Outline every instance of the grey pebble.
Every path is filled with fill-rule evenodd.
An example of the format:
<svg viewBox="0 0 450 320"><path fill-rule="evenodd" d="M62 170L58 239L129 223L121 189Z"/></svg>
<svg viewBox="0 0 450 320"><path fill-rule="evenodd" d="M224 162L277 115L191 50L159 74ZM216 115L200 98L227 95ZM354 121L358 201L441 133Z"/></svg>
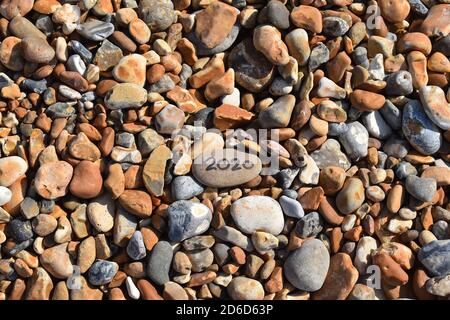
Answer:
<svg viewBox="0 0 450 320"><path fill-rule="evenodd" d="M355 159L361 158L367 156L368 142L369 136L367 130L361 123L357 122L348 123L349 129L345 133L339 137L339 140L346 151L346 153L350 158Z"/></svg>
<svg viewBox="0 0 450 320"><path fill-rule="evenodd" d="M230 257L228 252L230 248L230 247L225 244L221 243L217 243L213 246L212 251L213 251L216 262L221 266L228 262Z"/></svg>
<svg viewBox="0 0 450 320"><path fill-rule="evenodd" d="M392 156L398 158L404 158L407 154L409 150L409 147L407 141L403 139L399 139L398 137L392 136L391 138L386 141L383 145L383 150L388 156Z"/></svg>
<svg viewBox="0 0 450 320"><path fill-rule="evenodd" d="M297 199L298 195L298 194L295 190L291 189L284 189L282 193L283 195L288 197L292 199Z"/></svg>
<svg viewBox="0 0 450 320"><path fill-rule="evenodd" d="M418 253L418 258L420 261L433 276L444 276L450 274L450 240L436 240L429 243L422 247Z"/></svg>
<svg viewBox="0 0 450 320"><path fill-rule="evenodd" d="M21 242L32 239L34 234L33 232L31 223L27 220L15 219L8 223L8 231L12 238L19 242Z"/></svg>
<svg viewBox="0 0 450 320"><path fill-rule="evenodd" d="M110 36L115 30L115 26L111 23L93 19L86 22L77 26L77 30L80 35L87 39L94 41L102 41Z"/></svg>
<svg viewBox="0 0 450 320"><path fill-rule="evenodd" d="M114 262L105 260L97 260L90 268L88 272L88 279L90 284L98 286L104 285L112 281L117 272L119 268L118 264Z"/></svg>
<svg viewBox="0 0 450 320"><path fill-rule="evenodd" d="M412 77L410 73L404 70L400 70L389 75L386 80L387 85L385 90L387 95L400 96L410 95L413 91Z"/></svg>
<svg viewBox="0 0 450 320"><path fill-rule="evenodd" d="M449 231L449 227L448 222L441 220L440 221L436 221L432 226L432 232L436 237L438 240L442 240L449 239L450 237Z"/></svg>
<svg viewBox="0 0 450 320"><path fill-rule="evenodd" d="M171 241L182 241L186 239L203 233L208 229L212 218L211 210L206 206L202 204L184 200L180 200L171 204L167 210L169 221L169 237Z"/></svg>
<svg viewBox="0 0 450 320"><path fill-rule="evenodd" d="M322 241L315 239L304 241L301 247L292 252L287 258L284 264L284 273L287 279L292 285L298 289L309 292L316 291L321 288L325 280L329 268L330 260L328 251Z"/></svg>
<svg viewBox="0 0 450 320"><path fill-rule="evenodd" d="M172 181L171 189L172 191L172 195L175 200L187 200L192 198L202 193L204 189L193 177L189 176L176 176Z"/></svg>
<svg viewBox="0 0 450 320"><path fill-rule="evenodd" d="M329 50L326 46L326 45L322 43L318 43L311 51L310 57L309 60L309 67L310 71L313 71L318 68L321 64L326 63L329 59Z"/></svg>
<svg viewBox="0 0 450 320"><path fill-rule="evenodd" d="M401 110L394 105L391 101L387 100L386 101L383 107L379 110L384 119L389 125L392 129L397 130L401 129L402 121L402 114Z"/></svg>
<svg viewBox="0 0 450 320"><path fill-rule="evenodd" d="M408 177L410 175L417 175L417 169L407 161L401 161L400 163L396 165L395 170L395 176L400 179L404 179Z"/></svg>
<svg viewBox="0 0 450 320"><path fill-rule="evenodd" d="M219 229L218 229L213 232L213 235L221 240L232 243L233 244L247 251L248 252L252 252L254 249L251 240L246 236L242 233L236 229L228 226L224 226Z"/></svg>
<svg viewBox="0 0 450 320"><path fill-rule="evenodd" d="M284 214L290 217L297 218L302 218L305 214L305 213L301 204L294 197L294 199L285 195L282 195L279 200L281 206ZM295 191L293 192L297 195Z"/></svg>
<svg viewBox="0 0 450 320"><path fill-rule="evenodd" d="M310 237L314 237L318 235L322 231L323 227L323 220L318 212L313 211L307 214L298 221L295 228L296 232L300 237L304 239Z"/></svg>
<svg viewBox="0 0 450 320"><path fill-rule="evenodd" d="M411 100L403 107L402 127L405 137L415 149L425 155L430 155L436 153L441 146L442 140L441 133L434 123L426 115L420 102L416 100Z"/></svg>
<svg viewBox="0 0 450 320"><path fill-rule="evenodd" d="M170 281L169 274L172 262L173 255L173 251L171 245L166 241L159 241L153 248L150 254L147 266L147 274L150 279L158 285L163 285L167 282Z"/></svg>
<svg viewBox="0 0 450 320"><path fill-rule="evenodd" d="M293 168L287 168L280 171L277 175L277 180L281 188L286 189L290 187L295 179L298 175L300 169L295 167L291 167Z"/></svg>
<svg viewBox="0 0 450 320"><path fill-rule="evenodd" d="M135 231L133 235L130 239L129 241L126 249L128 256L134 260L140 260L146 257L146 249L143 238L142 233L139 231Z"/></svg>
<svg viewBox="0 0 450 320"><path fill-rule="evenodd" d="M386 122L379 111L373 111L371 112L367 112L361 117L364 124L370 136L374 137L378 139L384 140L392 135L392 130L390 126Z"/></svg>
<svg viewBox="0 0 450 320"><path fill-rule="evenodd" d="M428 202L432 200L435 194L437 189L437 185L435 180L431 178L422 178L412 175L411 175L406 178L405 185L406 190L414 197L419 200L426 202Z"/></svg>
<svg viewBox="0 0 450 320"><path fill-rule="evenodd" d="M266 7L267 12L266 13L269 20L271 24L279 29L285 29L289 28L289 21L290 23L289 16L290 15L289 11L283 3L277 0L270 0Z"/></svg>
<svg viewBox="0 0 450 320"><path fill-rule="evenodd" d="M337 37L342 36L348 32L349 28L350 28L346 21L338 17L326 17L322 19L323 23L323 33L330 36Z"/></svg>

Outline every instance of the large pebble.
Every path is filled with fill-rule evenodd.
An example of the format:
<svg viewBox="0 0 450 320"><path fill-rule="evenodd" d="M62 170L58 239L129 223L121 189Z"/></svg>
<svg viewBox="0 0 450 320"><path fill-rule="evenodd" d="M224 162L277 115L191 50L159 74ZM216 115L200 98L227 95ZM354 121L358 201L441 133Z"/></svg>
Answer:
<svg viewBox="0 0 450 320"><path fill-rule="evenodd" d="M170 268L172 264L173 252L171 245L165 241L159 241L153 248L150 255L148 262L146 271L148 276L155 284L159 285L163 285L170 280L169 275Z"/></svg>
<svg viewBox="0 0 450 320"><path fill-rule="evenodd" d="M70 184L70 190L72 194L83 199L88 199L93 198L99 195L102 190L103 180L101 175L99 166L93 162L84 160L82 161L75 167L72 180Z"/></svg>
<svg viewBox="0 0 450 320"><path fill-rule="evenodd" d="M64 161L57 161L53 162L47 163L39 167L34 181L34 185L39 195L46 199L55 199L66 195L71 178L72 178L73 170L72 166L68 163Z"/></svg>
<svg viewBox="0 0 450 320"><path fill-rule="evenodd" d="M108 93L105 98L105 103L108 108L113 110L116 109L134 108L142 106L147 100L147 91L140 86L134 83L122 83L114 86Z"/></svg>
<svg viewBox="0 0 450 320"><path fill-rule="evenodd" d="M282 210L278 202L272 198L265 196L248 196L235 201L232 205L230 211L234 221L239 229L246 234L251 234L257 231L264 231L276 235L280 234L284 225L284 219Z"/></svg>
<svg viewBox="0 0 450 320"><path fill-rule="evenodd" d="M446 99L444 91L440 87L436 86L427 86L421 88L419 92L421 101L425 112L432 121L440 128L444 130L450 129L450 104Z"/></svg>
<svg viewBox="0 0 450 320"><path fill-rule="evenodd" d="M430 155L436 153L441 146L442 138L438 128L426 115L420 102L416 100L411 100L403 107L402 128L405 137L416 150L425 155Z"/></svg>
<svg viewBox="0 0 450 320"><path fill-rule="evenodd" d="M322 241L317 239L313 239L304 242L301 247L292 252L285 261L284 266L284 274L289 282L298 289L305 291L311 292L319 290L325 282L330 263L330 259L328 251Z"/></svg>
<svg viewBox="0 0 450 320"><path fill-rule="evenodd" d="M119 268L118 264L112 261L102 260L97 260L90 268L88 272L88 277L89 283L93 284L98 286L107 284L111 282L116 274Z"/></svg>
<svg viewBox="0 0 450 320"><path fill-rule="evenodd" d="M421 248L418 254L418 258L420 261L433 276L444 276L450 274L450 240L436 240L429 243Z"/></svg>
<svg viewBox="0 0 450 320"><path fill-rule="evenodd" d="M239 185L247 182L257 177L261 170L262 166L261 160L255 155L248 153L244 153L240 151L232 149L226 149L222 150L217 150L212 154L203 154L194 159L192 167L192 172L195 178L202 184L212 187L229 187Z"/></svg>
<svg viewBox="0 0 450 320"><path fill-rule="evenodd" d="M202 204L184 200L180 200L171 204L167 210L167 212L169 219L169 238L173 241L182 241L191 237L204 233L209 227L212 217L211 210L206 206Z"/></svg>
<svg viewBox="0 0 450 320"><path fill-rule="evenodd" d="M409 175L406 179L405 184L406 190L413 196L417 199L422 201L427 202L431 201L436 193L437 187L436 181L432 178L421 178L413 175Z"/></svg>
<svg viewBox="0 0 450 320"><path fill-rule="evenodd" d="M5 157L0 159L0 186L8 187L18 180L21 176L25 174L28 168L27 163L21 157L15 156L11 156L9 157Z"/></svg>
<svg viewBox="0 0 450 320"><path fill-rule="evenodd" d="M205 190L196 180L189 176L179 176L172 180L172 187L171 185L172 195L175 200L187 200L192 198L200 194Z"/></svg>
<svg viewBox="0 0 450 320"><path fill-rule="evenodd" d="M364 188L363 184L360 179L356 178L348 178L345 183L343 187L336 197L336 205L341 213L346 214L352 213L358 209L364 203L365 197Z"/></svg>
<svg viewBox="0 0 450 320"><path fill-rule="evenodd" d="M262 285L259 281L242 276L240 276L232 279L230 283L227 288L228 293L233 300L263 300L265 294L264 289Z"/></svg>
<svg viewBox="0 0 450 320"><path fill-rule="evenodd" d="M339 140L345 149L348 156L353 159L357 159L367 156L368 142L369 137L367 129L359 122L352 122L348 124L348 130L340 136L339 135Z"/></svg>

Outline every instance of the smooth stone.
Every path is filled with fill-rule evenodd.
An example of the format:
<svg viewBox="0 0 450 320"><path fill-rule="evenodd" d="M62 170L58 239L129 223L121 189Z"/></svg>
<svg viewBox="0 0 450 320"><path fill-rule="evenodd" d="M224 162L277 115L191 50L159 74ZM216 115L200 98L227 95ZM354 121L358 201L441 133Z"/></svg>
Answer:
<svg viewBox="0 0 450 320"><path fill-rule="evenodd" d="M397 130L401 129L402 125L402 111L394 105L391 101L387 100L386 99L384 106L380 109L378 110L380 111L383 118L389 125L392 129Z"/></svg>
<svg viewBox="0 0 450 320"><path fill-rule="evenodd" d="M140 190L133 190L127 189L120 195L119 200L120 203L123 208L130 213L140 218L144 219L150 217L152 210L152 201L151 197L147 192Z"/></svg>
<svg viewBox="0 0 450 320"><path fill-rule="evenodd" d="M0 186L0 206L2 206L10 201L12 197L12 193L11 190L3 186Z"/></svg>
<svg viewBox="0 0 450 320"><path fill-rule="evenodd" d="M278 28L279 29L285 29L289 28L289 17L290 13L289 11L284 4L277 0L270 0L266 6L266 11L267 17L271 24Z"/></svg>
<svg viewBox="0 0 450 320"><path fill-rule="evenodd" d="M312 296L313 300L346 300L358 280L359 274L357 270L353 265L351 257L348 254L340 252L331 257L330 261L330 265L326 279L321 289Z"/></svg>
<svg viewBox="0 0 450 320"><path fill-rule="evenodd" d="M98 165L90 161L83 160L76 166L73 172L73 177L70 183L70 192L74 195L83 199L88 199L93 198L97 196L101 193L103 184L103 180L101 174L100 169Z"/></svg>
<svg viewBox="0 0 450 320"><path fill-rule="evenodd" d="M265 196L247 196L237 200L231 205L230 212L237 227L243 232L250 235L256 231L264 231L276 235L280 234L284 225L284 219L282 210L278 202L272 198Z"/></svg>
<svg viewBox="0 0 450 320"><path fill-rule="evenodd" d="M169 220L169 238L173 241L181 241L202 234L208 229L212 219L212 214L210 209L206 206L200 203L183 200L180 200L173 203L168 207L167 212Z"/></svg>
<svg viewBox="0 0 450 320"><path fill-rule="evenodd" d="M361 276L367 274L367 268L371 261L371 257L372 251L377 249L378 247L377 243L375 239L369 236L363 236L359 241L356 247L355 253L354 264Z"/></svg>
<svg viewBox="0 0 450 320"><path fill-rule="evenodd" d="M73 274L73 266L71 262L69 254L67 251L68 243L64 243L47 249L40 255L39 260L44 269L57 279L66 279Z"/></svg>
<svg viewBox="0 0 450 320"><path fill-rule="evenodd" d="M324 63L328 62L330 53L329 50L326 45L322 43L318 43L311 51L308 64L311 71L313 71L318 68L318 67Z"/></svg>
<svg viewBox="0 0 450 320"><path fill-rule="evenodd" d="M228 65L235 70L235 79L237 83L246 89L252 92L259 92L265 88L269 84L272 79L274 71L274 66L266 58L263 54L256 50L251 39L248 38L235 46L231 51L228 57Z"/></svg>
<svg viewBox="0 0 450 320"><path fill-rule="evenodd" d="M31 219L38 215L40 213L40 209L38 203L34 199L30 197L25 197L27 198L24 198L20 205L20 210L22 215L27 219ZM13 194L10 191L11 195Z"/></svg>
<svg viewBox="0 0 450 320"><path fill-rule="evenodd" d="M11 234L12 238L19 242L22 242L31 239L34 235L31 223L27 220L15 219L8 223L8 232Z"/></svg>
<svg viewBox="0 0 450 320"><path fill-rule="evenodd" d="M111 282L118 271L119 267L117 263L115 262L104 260L97 260L90 268L88 272L88 281L93 285L99 286L107 284Z"/></svg>
<svg viewBox="0 0 450 320"><path fill-rule="evenodd" d="M405 137L416 150L425 155L431 155L435 153L440 149L442 141L441 133L435 124L426 115L420 102L416 100L411 100L403 107L402 128Z"/></svg>
<svg viewBox="0 0 450 320"><path fill-rule="evenodd" d="M22 176L25 174L28 169L28 165L25 160L20 157L16 156L11 156L9 157L5 157L0 159L0 186L6 187L10 186Z"/></svg>
<svg viewBox="0 0 450 320"><path fill-rule="evenodd" d="M128 256L134 260L140 260L146 257L146 249L143 238L142 233L139 231L135 231L129 241L126 249Z"/></svg>
<svg viewBox="0 0 450 320"><path fill-rule="evenodd" d="M131 55L124 56L113 69L112 74L115 80L120 81L118 82L133 83L139 85L143 87L146 81L146 60L144 56L137 54L129 54Z"/></svg>
<svg viewBox="0 0 450 320"><path fill-rule="evenodd" d="M351 164L349 159L348 159L347 155L340 150L341 146L340 146L339 142L333 139L329 139L319 148L321 149L316 150L311 154L311 158L315 161L316 165L321 169L323 169L327 167L332 166L340 167L346 170L350 168Z"/></svg>
<svg viewBox="0 0 450 320"><path fill-rule="evenodd" d="M295 191L287 189L283 191L293 191L294 195L295 195L293 198L285 195L283 195L279 198L279 202L283 210L284 214L290 217L297 218L302 218L305 214L303 208L300 203L296 200L297 194Z"/></svg>
<svg viewBox="0 0 450 320"><path fill-rule="evenodd" d="M339 138L340 143L341 143L346 151L346 153L350 158L355 159L361 158L367 156L368 143L369 135L367 130L361 123L357 122L352 122L347 124L349 129L342 135Z"/></svg>
<svg viewBox="0 0 450 320"><path fill-rule="evenodd" d="M248 252L252 252L254 249L253 245L250 238L246 236L238 230L234 228L228 226L224 226L219 229L214 231L213 233L214 237L215 237L223 241L229 242L247 251Z"/></svg>
<svg viewBox="0 0 450 320"><path fill-rule="evenodd" d="M214 260L214 256L213 252L209 249L203 249L201 250L196 250L187 252L186 254L191 264L192 271L195 272L201 272L205 271L208 267L210 267Z"/></svg>
<svg viewBox="0 0 450 320"><path fill-rule="evenodd" d="M387 95L400 96L405 96L411 94L413 91L412 76L408 71L403 70L392 73L386 79L386 88L385 90Z"/></svg>
<svg viewBox="0 0 450 320"><path fill-rule="evenodd" d="M233 300L263 300L265 294L264 289L262 285L259 281L242 276L240 276L232 279L230 283L227 287L227 292Z"/></svg>
<svg viewBox="0 0 450 320"><path fill-rule="evenodd" d="M315 237L322 231L324 223L322 217L316 212L314 211L307 214L303 217L299 219L296 225L295 230L298 235L303 239L310 237Z"/></svg>
<svg viewBox="0 0 450 320"><path fill-rule="evenodd" d="M348 178L345 183L343 187L336 197L336 205L340 212L344 214L349 214L357 210L363 204L365 199L364 188L363 184L360 179L356 178Z"/></svg>
<svg viewBox="0 0 450 320"><path fill-rule="evenodd" d="M450 274L450 240L436 240L427 244L420 249L417 256L420 261L430 273L434 276L444 276Z"/></svg>
<svg viewBox="0 0 450 320"><path fill-rule="evenodd" d="M426 290L430 293L437 296L444 297L450 295L450 275L445 275L447 276L436 277L429 279L426 283Z"/></svg>
<svg viewBox="0 0 450 320"><path fill-rule="evenodd" d="M418 173L416 168L408 162L404 161L402 161L396 166L395 171L395 175L400 179L404 179L411 175L417 175L417 173Z"/></svg>
<svg viewBox="0 0 450 320"><path fill-rule="evenodd" d="M384 140L391 136L393 132L392 131L391 127L387 124L379 111L371 111L373 112L368 112L362 115L362 120L370 136L374 137L378 139Z"/></svg>
<svg viewBox="0 0 450 320"><path fill-rule="evenodd" d="M210 3L204 10L197 13L195 17L196 22L195 25L195 35L202 43L206 48L211 49L221 44L229 34L236 22L239 11L227 4L220 2Z"/></svg>
<svg viewBox="0 0 450 320"><path fill-rule="evenodd" d="M406 140L402 139L399 139L395 136L390 137L385 143L384 141L383 150L388 156L392 156L398 158L403 158L407 155L410 148Z"/></svg>
<svg viewBox="0 0 450 320"><path fill-rule="evenodd" d="M240 151L232 149L224 149L222 150L216 150L212 155L208 154L201 155L194 159L192 167L192 172L195 178L201 183L207 186L221 188L235 186L248 182L258 176L262 168L262 164L260 159L256 155L248 153L244 153Z"/></svg>
<svg viewBox="0 0 450 320"><path fill-rule="evenodd" d="M35 177L34 184L36 190L39 195L46 199L52 200L66 195L69 188L68 187L71 180L73 174L73 170L72 166L68 163L64 161L53 162L47 163L39 167Z"/></svg>
<svg viewBox="0 0 450 320"><path fill-rule="evenodd" d="M55 50L48 44L46 40L38 37L26 37L22 39L21 46L23 56L27 61L35 63L40 63L45 64L50 62L54 58L55 54Z"/></svg>
<svg viewBox="0 0 450 320"><path fill-rule="evenodd" d="M104 100L107 107L112 110L119 109L133 108L140 107L147 101L147 90L136 84L132 83L121 83L114 86L107 94Z"/></svg>
<svg viewBox="0 0 450 320"><path fill-rule="evenodd" d="M304 184L317 185L319 178L320 172L319 168L313 159L309 156L305 156L305 161L306 165L301 168L300 169L299 177L299 181Z"/></svg>
<svg viewBox="0 0 450 320"><path fill-rule="evenodd" d="M436 86L424 86L419 91L420 99L425 112L430 119L432 121L440 128L444 130L450 130L450 104L447 100L444 91L440 87Z"/></svg>
<svg viewBox="0 0 450 320"><path fill-rule="evenodd" d="M412 175L411 175L406 178L405 185L406 189L412 196L421 201L425 202L429 202L433 199L437 189L437 185L436 181L432 178L422 178Z"/></svg>
<svg viewBox="0 0 450 320"><path fill-rule="evenodd" d="M260 124L262 128L282 128L287 127L291 118L291 115L294 108L296 99L293 95L284 95L276 100L273 104L259 113L258 119Z"/></svg>
<svg viewBox="0 0 450 320"><path fill-rule="evenodd" d="M146 271L147 275L155 284L159 285L163 285L170 281L169 274L170 269L172 264L173 252L171 245L165 241L159 241L153 248L150 254L148 262Z"/></svg>
<svg viewBox="0 0 450 320"><path fill-rule="evenodd" d="M240 27L239 19L237 19L235 24L232 26L231 30L221 43L216 46L212 48L208 48L194 33L189 33L185 36L195 45L197 52L197 56L212 56L218 53L220 53L230 48L236 40L239 34L241 28Z"/></svg>
<svg viewBox="0 0 450 320"><path fill-rule="evenodd" d="M187 200L192 198L202 193L204 189L195 179L189 176L178 176L172 180L172 187L171 185L172 195L175 200Z"/></svg>
<svg viewBox="0 0 450 320"><path fill-rule="evenodd" d="M77 26L77 30L80 35L85 38L89 40L96 41L102 41L109 37L115 30L115 28L113 24L109 22L106 22L98 20L93 19Z"/></svg>
<svg viewBox="0 0 450 320"><path fill-rule="evenodd" d="M325 282L330 263L330 259L328 251L322 241L315 239L304 241L301 247L292 252L287 258L284 264L284 273L288 281L295 287L300 290L311 292L319 290Z"/></svg>
<svg viewBox="0 0 450 320"><path fill-rule="evenodd" d="M176 15L174 10L174 6L172 2L167 0L144 0L139 2L138 10L138 14L141 19L148 25L152 32L156 32L165 30L173 24L176 19Z"/></svg>
<svg viewBox="0 0 450 320"><path fill-rule="evenodd" d="M279 184L281 188L285 189L290 187L294 181L301 169L294 167L291 168L289 168L281 170L277 175L277 181Z"/></svg>
<svg viewBox="0 0 450 320"><path fill-rule="evenodd" d="M105 193L104 194L94 199L88 204L87 209L87 214L89 221L94 228L98 231L104 233L109 231L113 228L114 224L115 208L115 203L109 194Z"/></svg>

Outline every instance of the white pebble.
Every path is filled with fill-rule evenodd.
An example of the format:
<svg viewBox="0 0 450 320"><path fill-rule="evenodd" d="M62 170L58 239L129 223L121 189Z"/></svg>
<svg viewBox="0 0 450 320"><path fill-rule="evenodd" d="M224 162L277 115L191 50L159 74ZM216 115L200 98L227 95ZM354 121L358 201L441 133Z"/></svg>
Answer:
<svg viewBox="0 0 450 320"><path fill-rule="evenodd" d="M0 186L0 206L1 206L7 203L11 200L12 196L12 192L7 188L3 186Z"/></svg>
<svg viewBox="0 0 450 320"><path fill-rule="evenodd" d="M126 286L128 294L132 299L136 300L140 298L140 292L134 283L131 277L128 276L126 280Z"/></svg>

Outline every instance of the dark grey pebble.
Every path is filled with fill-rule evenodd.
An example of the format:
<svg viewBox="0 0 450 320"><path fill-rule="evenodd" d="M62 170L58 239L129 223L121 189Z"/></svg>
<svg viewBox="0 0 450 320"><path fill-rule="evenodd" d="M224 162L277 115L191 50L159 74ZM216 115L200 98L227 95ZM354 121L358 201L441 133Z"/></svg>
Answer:
<svg viewBox="0 0 450 320"><path fill-rule="evenodd" d="M436 181L432 178L423 178L411 175L406 178L405 185L406 190L415 198L421 201L428 202L432 200L435 194L437 189L437 185Z"/></svg>
<svg viewBox="0 0 450 320"><path fill-rule="evenodd" d="M318 212L313 211L307 214L303 217L299 219L296 225L296 232L300 237L304 239L310 237L314 237L322 231L323 227L323 220Z"/></svg>
<svg viewBox="0 0 450 320"><path fill-rule="evenodd" d="M401 129L402 119L402 114L401 110L394 105L391 101L387 100L386 101L384 105L380 110L381 113L386 122L387 122L392 129L397 130Z"/></svg>
<svg viewBox="0 0 450 320"><path fill-rule="evenodd" d="M153 248L150 254L147 266L147 274L154 283L158 285L163 285L170 280L169 273L172 262L173 255L173 251L171 245L166 241L159 241Z"/></svg>
<svg viewBox="0 0 450 320"><path fill-rule="evenodd" d="M27 220L15 219L8 223L8 233L10 234L12 238L19 242L22 242L30 239L33 238L34 233L33 232L31 223Z"/></svg>
<svg viewBox="0 0 450 320"><path fill-rule="evenodd" d="M410 95L413 91L412 77L410 73L404 70L400 70L389 75L386 80L387 84L385 90L387 95L399 96Z"/></svg>

